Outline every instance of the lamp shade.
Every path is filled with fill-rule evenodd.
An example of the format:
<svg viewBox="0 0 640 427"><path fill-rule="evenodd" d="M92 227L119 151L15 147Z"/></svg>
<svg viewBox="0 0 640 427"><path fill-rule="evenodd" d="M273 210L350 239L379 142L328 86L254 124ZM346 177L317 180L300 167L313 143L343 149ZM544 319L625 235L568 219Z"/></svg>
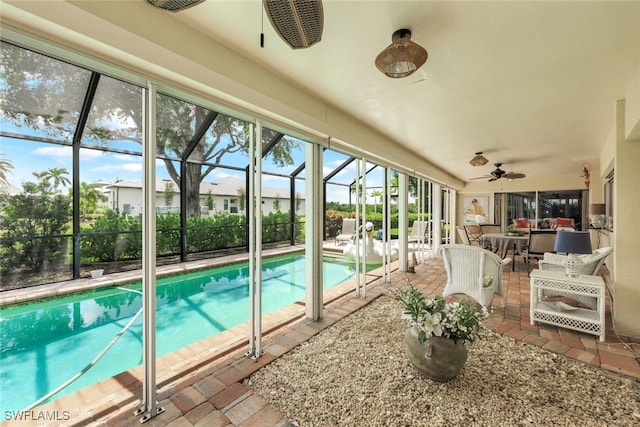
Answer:
<svg viewBox="0 0 640 427"><path fill-rule="evenodd" d="M472 166L482 166L488 163L488 159L485 158L482 154L482 152L476 152L475 155L469 162Z"/></svg>
<svg viewBox="0 0 640 427"><path fill-rule="evenodd" d="M590 204L590 214L593 215L604 215L606 212L606 205L602 203L599 203L595 204Z"/></svg>
<svg viewBox="0 0 640 427"><path fill-rule="evenodd" d="M589 232L582 232L558 231L556 237L554 251L569 254L588 254L592 252Z"/></svg>
<svg viewBox="0 0 640 427"><path fill-rule="evenodd" d="M264 9L274 29L286 44L293 49L300 49L307 48L321 41L323 30L324 18L322 0L289 1L275 0L263 0Z"/></svg>
<svg viewBox="0 0 640 427"><path fill-rule="evenodd" d="M380 71L389 77L394 78L399 78L406 77L412 74L426 62L428 55L426 50L421 46L411 41L411 31L407 29L401 29L393 33L392 40L392 44L387 47L376 57L375 64Z"/></svg>

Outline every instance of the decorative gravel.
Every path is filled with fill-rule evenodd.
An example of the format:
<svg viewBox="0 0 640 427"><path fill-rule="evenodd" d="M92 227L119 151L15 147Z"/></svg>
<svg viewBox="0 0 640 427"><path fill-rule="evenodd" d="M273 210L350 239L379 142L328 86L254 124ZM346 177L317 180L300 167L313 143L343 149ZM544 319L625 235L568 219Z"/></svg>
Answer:
<svg viewBox="0 0 640 427"><path fill-rule="evenodd" d="M612 426L640 426L640 383L493 333L469 345L469 357L464 369L457 377L447 383L438 383L423 376L410 365L404 351L403 334L408 325L400 318L401 306L389 296L382 296L258 371L244 382L247 386L277 408L295 425L304 426Z"/></svg>

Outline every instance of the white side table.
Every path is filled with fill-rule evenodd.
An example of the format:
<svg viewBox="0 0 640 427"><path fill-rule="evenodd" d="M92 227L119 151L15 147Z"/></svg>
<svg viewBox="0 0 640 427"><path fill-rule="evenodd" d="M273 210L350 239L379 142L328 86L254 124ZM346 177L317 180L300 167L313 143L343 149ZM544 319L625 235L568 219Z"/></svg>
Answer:
<svg viewBox="0 0 640 427"><path fill-rule="evenodd" d="M582 275L577 277L567 277L563 271L555 271L535 269L530 274L530 322L532 326L537 321L600 336L600 341L605 342L605 285L601 276ZM596 310L580 308L573 310L563 310L541 301L542 289L563 291L563 293L595 297L597 301Z"/></svg>

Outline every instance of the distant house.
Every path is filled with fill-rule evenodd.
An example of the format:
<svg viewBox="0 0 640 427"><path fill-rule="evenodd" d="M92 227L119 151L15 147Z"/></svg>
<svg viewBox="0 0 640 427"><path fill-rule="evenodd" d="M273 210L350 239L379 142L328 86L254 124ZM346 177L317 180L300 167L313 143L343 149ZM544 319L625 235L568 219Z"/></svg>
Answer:
<svg viewBox="0 0 640 427"><path fill-rule="evenodd" d="M246 186L244 180L233 177L226 177L214 182L202 182L200 186L200 205L202 215L214 215L222 213L244 215L246 211ZM136 215L142 214L142 181L124 180L106 185L109 209L117 209L121 212ZM156 184L156 209L158 214L171 213L180 213L180 195L178 186L171 179L157 179ZM284 188L263 187L262 186L262 204L263 214L279 211L286 212L290 210L289 190ZM303 198L300 194L299 201L293 200L295 214L303 215L305 207ZM240 202L244 197L244 203Z"/></svg>
<svg viewBox="0 0 640 427"><path fill-rule="evenodd" d="M0 185L0 193L10 195L10 196L17 195L23 193L23 189L20 187L15 186L9 183L5 186Z"/></svg>

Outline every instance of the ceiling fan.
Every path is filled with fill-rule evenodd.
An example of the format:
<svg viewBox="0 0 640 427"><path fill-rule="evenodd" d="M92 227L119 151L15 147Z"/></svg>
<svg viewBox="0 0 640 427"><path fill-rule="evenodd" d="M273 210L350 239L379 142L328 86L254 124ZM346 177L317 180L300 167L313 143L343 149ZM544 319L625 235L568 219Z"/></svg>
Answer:
<svg viewBox="0 0 640 427"><path fill-rule="evenodd" d="M489 178L489 182L497 180L503 178L510 180L524 178L526 175L522 173L511 172L507 172L501 169L502 163L496 163L493 165L497 168L491 172L490 175L476 178L472 179L480 179Z"/></svg>

